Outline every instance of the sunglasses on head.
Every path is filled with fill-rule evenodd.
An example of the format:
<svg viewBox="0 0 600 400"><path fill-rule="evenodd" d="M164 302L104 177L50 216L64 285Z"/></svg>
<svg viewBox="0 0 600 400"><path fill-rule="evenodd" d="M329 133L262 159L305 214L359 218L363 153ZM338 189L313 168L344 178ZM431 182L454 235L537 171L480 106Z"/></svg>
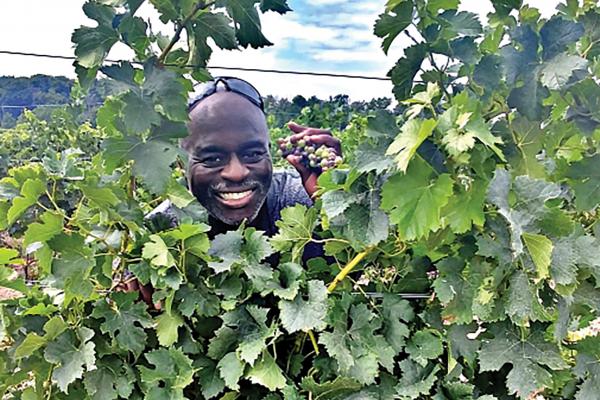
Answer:
<svg viewBox="0 0 600 400"><path fill-rule="evenodd" d="M244 97L259 108L264 112L264 104L261 96L255 87L244 80L237 78L224 76L222 77L217 77L210 81L197 85L192 98L188 103L188 110L191 111L199 102L217 92L220 83L224 87L226 91L230 91L238 94Z"/></svg>

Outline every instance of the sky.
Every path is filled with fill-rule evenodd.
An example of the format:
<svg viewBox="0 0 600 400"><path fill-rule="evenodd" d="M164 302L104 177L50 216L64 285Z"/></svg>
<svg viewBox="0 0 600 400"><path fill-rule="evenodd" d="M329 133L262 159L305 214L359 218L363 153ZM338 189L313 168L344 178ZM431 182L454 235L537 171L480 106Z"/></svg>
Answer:
<svg viewBox="0 0 600 400"><path fill-rule="evenodd" d="M384 10L386 1L382 0L287 0L293 11L282 15L272 12L261 15L264 35L275 45L261 49L244 49L240 51L215 51L208 65L252 68L296 70L352 74L384 77L400 56L408 43L405 37L399 37L386 56L381 49L381 40L372 33L375 20ZM70 37L73 30L82 25L94 25L82 12L83 0L1 0L0 6L0 50L7 50L64 55L74 55ZM348 94L352 100L367 100L378 97L391 97L391 82L340 78L300 76L294 75L214 70L210 72L214 75L222 74L235 75L253 82L261 93L290 98L298 94L308 97L314 95L324 99L337 94ZM70 61L0 55L0 75L27 76L38 74L76 76ZM493 9L489 0L462 0L460 9L475 12L482 18ZM559 0L525 0L527 4L539 8L545 18L552 15ZM152 7L149 3L140 10L141 16L151 21L154 27L161 26ZM130 52L124 46L115 48L109 56L113 58L129 57Z"/></svg>

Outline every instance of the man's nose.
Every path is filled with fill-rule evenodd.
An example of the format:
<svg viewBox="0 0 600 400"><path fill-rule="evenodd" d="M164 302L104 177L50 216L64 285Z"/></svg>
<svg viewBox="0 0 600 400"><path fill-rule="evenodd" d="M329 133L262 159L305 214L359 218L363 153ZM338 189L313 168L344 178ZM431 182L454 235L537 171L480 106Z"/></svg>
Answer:
<svg viewBox="0 0 600 400"><path fill-rule="evenodd" d="M239 182L245 180L249 173L248 168L240 161L238 157L234 153L231 157L227 165L222 169L221 174L222 178L230 181Z"/></svg>

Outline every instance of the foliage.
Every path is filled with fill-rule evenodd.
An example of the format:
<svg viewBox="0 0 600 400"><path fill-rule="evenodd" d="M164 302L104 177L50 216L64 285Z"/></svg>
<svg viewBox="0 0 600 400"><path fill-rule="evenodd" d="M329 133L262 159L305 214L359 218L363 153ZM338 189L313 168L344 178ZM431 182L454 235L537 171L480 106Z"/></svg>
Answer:
<svg viewBox="0 0 600 400"><path fill-rule="evenodd" d="M98 27L82 27L73 34L82 86L101 69L121 91L108 98L98 113L97 124L104 136L100 152L89 159L74 153L60 171L38 161L14 166L0 182L0 229L21 227L22 247L0 249L0 285L22 292L22 297L0 302L0 393L10 398L285 399L536 399L595 399L600 358L597 324L600 293L597 211L600 75L599 10L594 3L569 1L548 21L520 1L497 1L485 27L473 13L458 11L459 1L392 0L375 24L375 33L382 38L384 51L407 28L415 42L390 72L396 98L407 108L400 118L381 111L364 119L358 141L345 169L334 169L320 176L321 197L311 209L299 205L283 211L275 237L244 227L211 238L205 217L180 184L182 161L175 141L185 135L185 100L192 81L205 79L209 35L220 48L268 45L260 30L258 10L288 11L284 1L220 1L215 4L189 1L151 0L165 22L175 21L178 30L172 38L156 34L135 14L141 0L89 1L83 8ZM148 198L173 200L181 224L166 230L142 217L152 208ZM127 277L131 270L143 284L151 283L162 311L149 309L133 295L115 290ZM119 40L130 46L143 66L127 63L101 67L109 48ZM30 258L37 260L43 285L27 286L11 272ZM303 248L310 243L322 245L327 257L302 262ZM426 300L405 300L416 293L426 294Z"/></svg>

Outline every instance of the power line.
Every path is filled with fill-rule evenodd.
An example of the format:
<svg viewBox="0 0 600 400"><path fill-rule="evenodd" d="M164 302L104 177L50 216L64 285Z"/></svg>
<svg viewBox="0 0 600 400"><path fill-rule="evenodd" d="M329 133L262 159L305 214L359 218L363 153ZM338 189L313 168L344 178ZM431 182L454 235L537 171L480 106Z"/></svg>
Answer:
<svg viewBox="0 0 600 400"><path fill-rule="evenodd" d="M330 73L309 71L287 70L254 68L238 67L216 66L209 66L206 68L213 69L228 70L250 72L274 73L279 74L286 74L312 76L323 77L346 78L351 79L375 80L382 81L390 81L391 79L387 77L368 76L364 75ZM29 56L33 57L57 59L64 60L75 61L77 57L71 56L55 55L49 54L4 50L0 50L0 54L11 55ZM107 59L104 61L111 63L116 63L120 61ZM188 65L185 67L197 67L193 65ZM133 61L134 64L139 64L141 63Z"/></svg>

